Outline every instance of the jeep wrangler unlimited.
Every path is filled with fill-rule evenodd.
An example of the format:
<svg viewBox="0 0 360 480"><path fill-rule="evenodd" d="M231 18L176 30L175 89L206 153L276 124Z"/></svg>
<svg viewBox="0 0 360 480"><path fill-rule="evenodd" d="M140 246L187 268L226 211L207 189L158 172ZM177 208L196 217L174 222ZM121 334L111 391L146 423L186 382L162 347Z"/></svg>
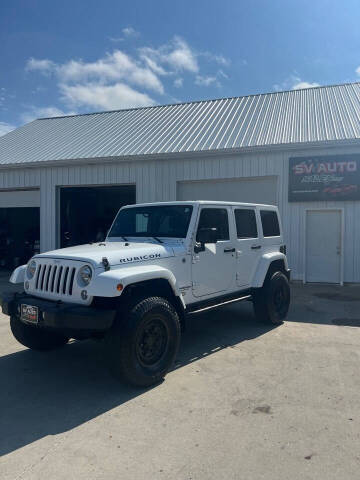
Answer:
<svg viewBox="0 0 360 480"><path fill-rule="evenodd" d="M2 312L10 316L10 325L14 336L22 344L31 349L45 351L65 345L71 339L101 338L104 342L110 368L115 375L135 385L146 386L159 382L170 369L176 357L185 320L191 315L242 300L253 301L255 316L262 321L278 324L286 317L290 302L289 271L277 207L273 206L239 203L204 201L185 201L126 206L120 209L104 242L66 248L36 255L26 264L15 269L10 278L11 283L23 283L25 292L2 295Z"/></svg>

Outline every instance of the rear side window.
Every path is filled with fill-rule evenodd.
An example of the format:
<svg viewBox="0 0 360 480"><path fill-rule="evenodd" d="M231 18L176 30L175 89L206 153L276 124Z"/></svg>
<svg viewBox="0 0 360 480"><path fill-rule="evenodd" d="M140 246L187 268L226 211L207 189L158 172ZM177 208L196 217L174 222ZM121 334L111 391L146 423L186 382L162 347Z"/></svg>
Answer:
<svg viewBox="0 0 360 480"><path fill-rule="evenodd" d="M198 227L198 231L202 228L217 228L218 234L218 240L229 240L229 230L228 213L226 209L218 208L204 208L201 210L200 217Z"/></svg>
<svg viewBox="0 0 360 480"><path fill-rule="evenodd" d="M264 237L280 236L280 228L277 213L276 211L266 210L261 210L260 213L262 225L263 233Z"/></svg>
<svg viewBox="0 0 360 480"><path fill-rule="evenodd" d="M237 234L237 239L253 238L258 238L257 226L256 221L255 210L249 209L237 209L234 211L235 217L236 226Z"/></svg>

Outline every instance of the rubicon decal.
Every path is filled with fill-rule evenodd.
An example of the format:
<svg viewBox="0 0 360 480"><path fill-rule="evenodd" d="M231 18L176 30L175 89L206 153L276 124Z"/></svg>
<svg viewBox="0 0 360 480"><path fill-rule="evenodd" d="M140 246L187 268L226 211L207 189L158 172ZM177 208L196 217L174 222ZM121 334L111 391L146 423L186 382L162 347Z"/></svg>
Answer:
<svg viewBox="0 0 360 480"><path fill-rule="evenodd" d="M124 258L120 259L120 263L130 263L139 261L143 261L156 259L161 258L161 254L159 253L155 253L151 254L148 254Z"/></svg>

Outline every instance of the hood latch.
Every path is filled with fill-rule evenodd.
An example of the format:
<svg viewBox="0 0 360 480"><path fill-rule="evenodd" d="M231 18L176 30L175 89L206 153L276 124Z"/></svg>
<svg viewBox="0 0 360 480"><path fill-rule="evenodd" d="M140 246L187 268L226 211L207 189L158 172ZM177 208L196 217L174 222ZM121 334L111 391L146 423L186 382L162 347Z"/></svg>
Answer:
<svg viewBox="0 0 360 480"><path fill-rule="evenodd" d="M110 269L110 265L108 259L105 257L102 258L102 263L104 267L105 271L109 271Z"/></svg>

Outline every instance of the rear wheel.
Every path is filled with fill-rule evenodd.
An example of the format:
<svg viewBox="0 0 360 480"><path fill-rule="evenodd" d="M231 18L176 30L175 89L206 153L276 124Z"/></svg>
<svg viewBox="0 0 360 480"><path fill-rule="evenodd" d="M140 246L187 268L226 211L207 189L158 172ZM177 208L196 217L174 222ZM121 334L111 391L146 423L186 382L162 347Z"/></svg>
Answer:
<svg viewBox="0 0 360 480"><path fill-rule="evenodd" d="M279 271L272 273L271 277L266 280L263 287L255 291L253 295L253 303L255 316L260 321L270 324L279 324L286 318L290 304L290 288L288 279L282 272Z"/></svg>
<svg viewBox="0 0 360 480"><path fill-rule="evenodd" d="M33 350L44 351L52 350L60 347L64 345L68 342L69 338L60 334L41 329L30 325L24 324L17 316L12 316L10 319L10 325L12 333L18 342L27 347Z"/></svg>
<svg viewBox="0 0 360 480"><path fill-rule="evenodd" d="M110 370L116 377L136 386L149 386L159 382L169 371L175 359L180 344L180 324L177 312L166 299L159 297L150 297L142 300L124 312L120 312L111 330L106 334L105 341Z"/></svg>

